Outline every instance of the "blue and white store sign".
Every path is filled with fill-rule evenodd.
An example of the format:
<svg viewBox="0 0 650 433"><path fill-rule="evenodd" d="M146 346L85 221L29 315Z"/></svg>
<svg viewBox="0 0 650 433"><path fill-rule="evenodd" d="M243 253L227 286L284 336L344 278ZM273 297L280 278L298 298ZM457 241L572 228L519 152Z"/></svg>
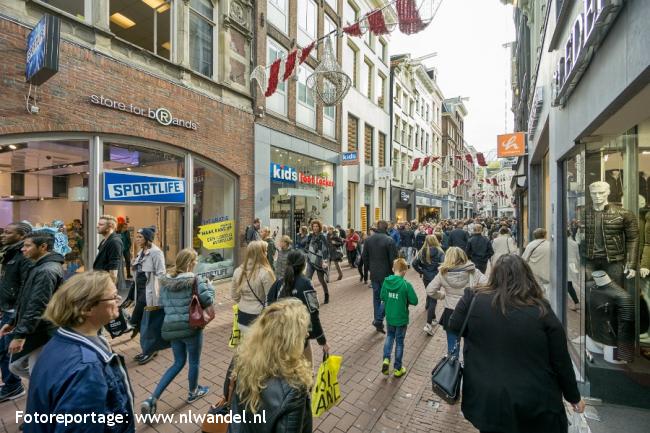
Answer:
<svg viewBox="0 0 650 433"><path fill-rule="evenodd" d="M298 173L296 169L287 165L274 163L271 163L270 168L270 176L272 181L281 182L291 184L295 184L298 180Z"/></svg>
<svg viewBox="0 0 650 433"><path fill-rule="evenodd" d="M60 22L59 18L51 15L46 14L41 19L27 37L27 45L25 73L27 82L34 85L41 85L57 72L59 67Z"/></svg>
<svg viewBox="0 0 650 433"><path fill-rule="evenodd" d="M180 204L185 204L185 179L176 177L156 176L145 174L140 174L117 171L105 171L103 176L104 180L104 201L111 202L157 203Z"/></svg>

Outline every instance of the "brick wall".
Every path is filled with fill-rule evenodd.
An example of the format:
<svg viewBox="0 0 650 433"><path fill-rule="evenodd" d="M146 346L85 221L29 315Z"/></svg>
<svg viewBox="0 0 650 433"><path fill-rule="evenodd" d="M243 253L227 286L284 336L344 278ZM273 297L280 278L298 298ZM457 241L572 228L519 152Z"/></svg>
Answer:
<svg viewBox="0 0 650 433"><path fill-rule="evenodd" d="M26 39L29 29L6 20L0 20L0 136L28 133L68 132L109 133L152 140L183 148L210 159L237 176L240 188L239 218L239 232L252 221L254 199L253 132L253 115L166 80L160 79L85 48L65 41L61 42L59 72L38 89L40 114L29 115L24 107L28 88L24 76ZM196 122L199 128L195 131L176 126L163 126L147 118L91 104L89 99L91 94L100 95L129 104L152 108L165 107L176 117Z"/></svg>

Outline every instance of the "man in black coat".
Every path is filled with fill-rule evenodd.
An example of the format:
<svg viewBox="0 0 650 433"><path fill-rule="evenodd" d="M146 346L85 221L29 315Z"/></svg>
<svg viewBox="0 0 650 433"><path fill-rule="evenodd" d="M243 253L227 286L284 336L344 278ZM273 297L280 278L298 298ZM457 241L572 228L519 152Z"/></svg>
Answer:
<svg viewBox="0 0 650 433"><path fill-rule="evenodd" d="M103 215L98 219L97 229L97 233L103 236L104 238L98 247L98 252L93 265L93 270L108 271L117 286L118 290L123 287L123 266L122 262L123 254L123 244L120 235L115 232L117 223L117 219L113 216L109 215Z"/></svg>
<svg viewBox="0 0 650 433"><path fill-rule="evenodd" d="M495 254L490 240L482 234L483 230L483 226L477 223L474 227L474 232L467 244L466 251L467 255L480 271L485 274L488 260Z"/></svg>
<svg viewBox="0 0 650 433"><path fill-rule="evenodd" d="M16 303L31 264L29 260L22 254L23 241L25 236L31 231L31 226L25 223L15 222L8 225L0 236L0 283L0 308L2 315L0 322L0 328L6 324L11 324L15 317ZM9 357L8 349L14 334L9 334L0 338L0 368L2 375L3 385L0 389L0 402L16 399L26 393L20 378L9 371Z"/></svg>
<svg viewBox="0 0 650 433"><path fill-rule="evenodd" d="M400 251L403 257L406 259L409 266L411 265L413 258L413 247L415 239L415 234L408 223L402 225L399 230L400 240Z"/></svg>
<svg viewBox="0 0 650 433"><path fill-rule="evenodd" d="M4 325L0 330L1 337L13 330L13 339L9 346L8 351L12 355L9 367L12 373L28 379L43 347L49 340L54 327L51 323L43 319L42 316L52 296L63 280L63 256L53 251L54 235L43 231L31 233L25 237L22 252L32 263L17 300L16 309L16 316L13 323Z"/></svg>
<svg viewBox="0 0 650 433"><path fill-rule="evenodd" d="M456 228L449 233L448 248L453 246L463 249L461 250L466 250L468 241L470 237L468 232L463 229L464 225L462 221L456 224Z"/></svg>
<svg viewBox="0 0 650 433"><path fill-rule="evenodd" d="M371 285L373 292L373 307L374 315L373 324L378 332L385 333L383 324L384 316L384 311L380 299L381 287L385 278L393 274L392 270L393 262L397 257L397 248L394 241L387 233L388 223L382 220L377 223L377 231L365 241L362 258L370 273Z"/></svg>

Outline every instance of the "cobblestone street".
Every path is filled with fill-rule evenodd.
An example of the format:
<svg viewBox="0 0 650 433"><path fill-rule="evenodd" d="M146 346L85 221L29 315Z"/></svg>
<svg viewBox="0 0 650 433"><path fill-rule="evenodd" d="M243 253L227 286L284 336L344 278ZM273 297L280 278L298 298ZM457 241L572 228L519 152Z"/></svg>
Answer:
<svg viewBox="0 0 650 433"><path fill-rule="evenodd" d="M331 284L331 303L321 307L321 318L332 353L342 355L343 363L338 377L343 398L339 405L320 418L314 419L314 432L427 432L468 433L477 431L460 415L460 406L452 407L439 400L431 391L430 372L434 364L442 355L446 345L444 331L438 326L433 337L427 336L422 329L425 319L423 286L415 271L409 271L408 278L413 283L420 300L419 306L411 309L411 326L407 334L404 361L408 374L400 379L383 376L380 371L384 335L377 333L371 325L372 317L371 288L359 282L358 273L345 265L343 280ZM205 330L200 383L211 386L211 392L207 397L192 404L187 404L187 366L168 388L158 402L158 413L181 414L191 410L194 414L206 413L209 405L220 399L226 369L233 352L227 346L232 320L232 303L228 296L229 283L217 285L217 317ZM138 341L122 337L113 341L114 350L124 355L135 394L136 411L140 402L152 392L166 368L173 362L171 350L162 351L150 364L140 366L132 359L139 351ZM18 431L15 421L15 411L25 409L25 397L0 405L0 417L4 431L11 433ZM137 432L198 432L198 424L177 424L161 423L153 426L139 425ZM314 360L320 359L322 354L319 347L313 342Z"/></svg>

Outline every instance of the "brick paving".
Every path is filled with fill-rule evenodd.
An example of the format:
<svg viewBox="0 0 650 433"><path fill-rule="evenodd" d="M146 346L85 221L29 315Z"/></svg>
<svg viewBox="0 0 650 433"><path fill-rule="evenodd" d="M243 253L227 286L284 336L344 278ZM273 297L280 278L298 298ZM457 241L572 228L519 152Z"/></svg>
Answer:
<svg viewBox="0 0 650 433"><path fill-rule="evenodd" d="M406 276L414 285L420 301L419 305L411 309L411 324L405 342L404 364L408 370L407 375L399 379L382 375L380 369L385 335L376 332L372 326L372 308L371 289L358 281L358 273L345 265L343 280L330 284L331 303L321 307L321 318L332 353L344 356L339 378L343 398L340 404L321 417L314 419L314 433L344 432L414 432L472 433L477 431L462 417L459 405L449 406L431 392L430 373L433 366L446 350L445 332L438 326L433 337L426 335L422 329L425 322L424 293L422 282L413 270ZM158 413L181 414L190 410L196 414L206 413L209 405L221 397L225 371L233 353L227 346L232 320L232 303L228 295L229 282L217 285L217 316L204 333L204 343L201 364L200 383L212 387L208 397L189 405L184 400L187 395L187 367L183 370L165 391L158 403ZM171 350L162 351L150 364L139 366L132 359L139 351L138 341L124 336L113 341L114 350L124 355L135 394L136 406L152 392L163 373L172 362ZM15 421L15 411L25 409L25 397L17 400L0 404L0 431L11 433L18 431ZM139 425L137 431L168 433L201 431L197 424L158 424L153 426ZM315 360L319 360L323 353L314 341L312 345Z"/></svg>

